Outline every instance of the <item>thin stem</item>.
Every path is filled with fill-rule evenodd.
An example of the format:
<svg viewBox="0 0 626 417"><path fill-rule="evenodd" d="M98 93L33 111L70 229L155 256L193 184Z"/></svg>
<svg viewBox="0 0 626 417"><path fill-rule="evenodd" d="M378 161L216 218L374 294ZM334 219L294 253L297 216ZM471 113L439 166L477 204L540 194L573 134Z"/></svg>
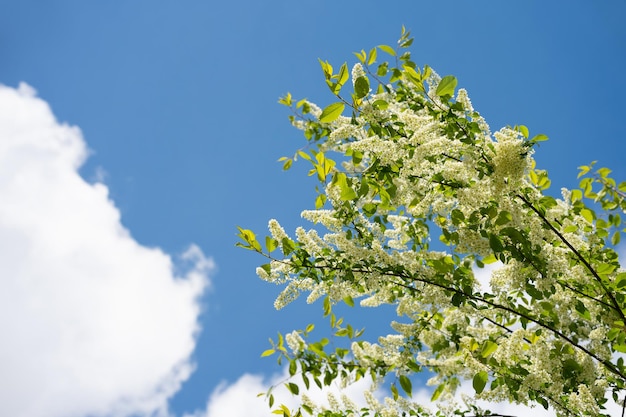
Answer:
<svg viewBox="0 0 626 417"><path fill-rule="evenodd" d="M586 354L605 366L608 370L622 378L626 378L626 375L622 374L612 363L599 357L594 353L583 346L579 344L563 333L538 319L536 319L529 315L525 314L510 307L493 302L475 295L466 293L458 289L441 284L413 277L408 277L393 273L383 273L384 275L393 276L400 278L407 279L435 286L445 290L461 294L471 299L488 305L494 308L506 311L532 322L549 331L582 351ZM395 284L413 291L417 291L417 289L403 283L395 282Z"/></svg>
<svg viewBox="0 0 626 417"><path fill-rule="evenodd" d="M587 298L604 306L610 309L611 309L615 308L613 306L600 299L598 299L575 288L564 282L557 280L558 283L564 287L577 294L583 297Z"/></svg>
<svg viewBox="0 0 626 417"><path fill-rule="evenodd" d="M607 297L610 299L614 310L621 316L622 323L626 324L626 317L613 294L605 286L601 278L592 266L582 255L547 219L536 207L521 194L516 194L516 197L523 201L529 208L537 214L540 218L557 236L574 254L590 272L602 288Z"/></svg>

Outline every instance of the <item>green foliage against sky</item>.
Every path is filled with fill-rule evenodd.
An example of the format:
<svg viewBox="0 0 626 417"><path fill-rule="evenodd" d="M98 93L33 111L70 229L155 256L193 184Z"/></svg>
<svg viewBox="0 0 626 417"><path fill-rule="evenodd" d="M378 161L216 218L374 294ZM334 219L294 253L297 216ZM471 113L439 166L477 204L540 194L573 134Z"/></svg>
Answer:
<svg viewBox="0 0 626 417"><path fill-rule="evenodd" d="M312 327L280 337L264 355L276 355L290 366L289 391L301 397L301 406L295 410L276 405L270 392L270 406L282 415L349 416L427 416L436 414L487 415L474 400L503 401L552 407L559 416L602 415L607 398L624 402L626 367L620 355L626 352L626 275L613 248L619 243L626 211L626 182L616 183L609 169L581 166L579 189L562 190L560 198L551 193L548 173L536 166L533 155L537 144L548 137L530 134L526 126L505 127L493 133L453 75L440 76L428 66L418 67L411 59L409 33L404 30L396 48L384 45L356 53L357 63L350 69L320 60L328 88L336 99L322 109L308 100L296 101L288 94L279 101L293 110L290 122L304 133L307 143L291 157L282 158L286 170L299 158L311 164L310 174L319 180L314 210L303 211L302 217L314 224L310 229L299 227L291 237L276 220L269 221L270 235L260 240L251 230L240 229L240 246L258 252L270 260L256 270L262 279L285 286L274 305L279 309L306 292L309 303L322 298L325 316L330 317L334 338L345 338L347 342L329 349L328 338L311 340ZM369 307L393 305L399 318L391 323L394 332L372 341L334 315L333 306L339 303ZM362 407L356 400L336 401L325 407L310 401L305 393L312 384L322 387L337 383L345 387L365 377L374 381ZM420 404L412 400L416 375L428 375L433 404ZM455 403L454 393L463 381L470 381L475 395L463 403ZM497 264L488 282L479 282L477 271L489 264Z"/></svg>

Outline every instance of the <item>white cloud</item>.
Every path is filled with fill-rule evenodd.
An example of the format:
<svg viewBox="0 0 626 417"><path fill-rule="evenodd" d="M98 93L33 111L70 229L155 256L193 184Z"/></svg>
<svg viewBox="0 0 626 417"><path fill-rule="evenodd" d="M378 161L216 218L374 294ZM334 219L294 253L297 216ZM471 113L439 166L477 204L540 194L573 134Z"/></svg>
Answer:
<svg viewBox="0 0 626 417"><path fill-rule="evenodd" d="M230 385L224 383L217 387L208 400L206 410L197 412L193 417L269 417L271 414L266 399L257 395L266 391L269 385L277 381L265 382L260 375L244 374L237 381Z"/></svg>
<svg viewBox="0 0 626 417"><path fill-rule="evenodd" d="M503 264L500 260L490 264L486 264L483 268L474 267L473 270L475 278L480 285L481 291L488 291L491 287L490 281L492 273L503 266Z"/></svg>
<svg viewBox="0 0 626 417"><path fill-rule="evenodd" d="M119 211L109 199L106 185L86 183L76 172L86 157L86 146L78 129L56 121L48 105L23 83L18 89L0 86L0 241L0 393L0 415L18 417L122 416L166 413L168 399L191 373L193 366L190 360L198 330L199 298L208 284L208 273L214 265L193 245L183 257L190 263L185 273L176 273L171 257L159 249L140 246L121 224Z"/></svg>

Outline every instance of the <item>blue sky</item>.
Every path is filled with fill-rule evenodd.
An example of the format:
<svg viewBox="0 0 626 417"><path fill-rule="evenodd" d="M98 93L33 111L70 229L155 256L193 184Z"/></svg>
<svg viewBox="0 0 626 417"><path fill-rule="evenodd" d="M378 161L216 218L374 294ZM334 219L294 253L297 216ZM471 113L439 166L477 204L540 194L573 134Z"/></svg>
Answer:
<svg viewBox="0 0 626 417"><path fill-rule="evenodd" d="M94 354L120 366L108 381L112 385L127 372L146 374L137 384L111 391L97 384L89 384L87 402L70 407L58 402L46 412L15 401L1 415L33 416L130 415L155 410L144 397L165 379L172 383L157 396L176 417L198 411L209 417L226 415L228 408L206 408L210 396L225 403L228 387L245 385L244 375L270 378L279 371L272 359L258 358L276 332L300 328L321 315L321 306L298 303L277 313L272 306L279 289L260 281L253 271L261 259L234 246L237 225L263 232L269 218L277 218L289 230L302 223L299 211L312 207L315 193L302 168L285 173L276 160L303 145L303 138L287 121L288 112L276 100L287 91L323 105L332 102L317 61L319 57L337 65L356 62L352 52L382 44L394 44L404 24L416 37L412 51L415 62L432 66L440 75L454 74L494 130L506 125L522 124L551 138L536 151L537 163L550 171L554 191L576 185L576 167L594 160L613 169L617 178L626 178L622 99L626 94L623 72L626 55L625 3L621 1L591 2L402 1L390 3L369 1L267 2L239 1L43 1L0 1L0 84L4 84L5 115L2 142L12 138L20 163L4 163L4 200L23 199L19 210L0 212L4 260L14 266L0 273L0 290L8 297L22 285L7 277L33 262L53 267L29 270L29 279L41 294L56 294L48 309L51 328L33 310L1 311L0 331L17 340L0 361L28 360L22 348L58 374L79 374L63 365L72 349L59 341L51 362L45 362L43 341L58 341L60 331L74 332L73 316L81 317L80 332L99 330L105 316L114 323L127 317L143 324L109 335L126 341ZM30 166L58 166L44 158L46 145L21 146L15 133L46 125L28 135L34 142L48 135L68 135L79 154L82 139L90 151L85 163L73 162L85 184L64 180L44 170L37 181L10 182L30 175ZM56 382L42 371L17 367L1 382L16 399L32 397L28 384L62 398L63 392L48 388ZM195 370L179 368L175 377L167 367L151 376L151 361L137 368L125 367L137 355L148 357L152 351L162 364L195 363ZM29 84L50 107L58 122L79 127L83 138L51 121L26 86L14 94L21 81ZM104 307L94 310L79 294L92 294ZM104 269L117 277L140 277L132 287L105 274ZM69 382L100 377L77 364L86 373ZM370 312L361 315L376 326L383 322ZM32 248L62 248L73 249L43 254ZM123 397L142 399L120 407L116 400ZM29 244L20 252L11 232ZM104 349L108 344L94 335L90 340ZM179 259L184 252L192 259L186 268ZM85 232L94 222L100 226L89 235ZM186 342L165 347L175 337ZM129 235L119 231L117 215ZM180 267L168 270L170 258ZM101 319L88 321L89 311ZM116 307L119 298L131 300ZM110 298L97 298L109 290ZM64 233L66 221L72 233Z"/></svg>

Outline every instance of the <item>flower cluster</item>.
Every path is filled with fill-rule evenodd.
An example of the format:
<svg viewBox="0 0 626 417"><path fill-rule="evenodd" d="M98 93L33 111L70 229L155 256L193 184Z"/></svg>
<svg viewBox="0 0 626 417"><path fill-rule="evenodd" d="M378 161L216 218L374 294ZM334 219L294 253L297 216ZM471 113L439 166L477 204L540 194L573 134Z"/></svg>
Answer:
<svg viewBox="0 0 626 417"><path fill-rule="evenodd" d="M615 351L625 351L626 308L623 291L626 274L619 267L615 253L605 245L602 225L576 194L564 189L562 200L543 193L549 183L544 172L535 169L531 140L525 127L506 127L492 134L485 120L475 111L465 89L459 89L454 99L455 78L440 77L427 67L420 71L404 56L404 65L394 70L390 83L379 79L388 67L372 72L364 59L352 68L351 79L356 91L359 79L380 81L379 88L353 95L352 117L328 116L331 112L306 101L307 112L297 124L315 147L307 157L321 181L318 209L302 211L302 217L316 225L309 230L299 227L293 240L274 219L269 224L271 239L284 254L256 271L262 279L285 286L274 304L280 309L306 291L308 303L324 297L328 305L357 297L363 307L393 304L400 319L391 325L396 333L379 337L375 342L355 338L350 345L350 365L344 369L369 371L377 383L385 383L385 374L395 374L409 391L406 374L428 369L438 397L450 399L461 379L472 379L477 399L537 403L554 408L558 415L600 415L608 389L620 394L626 383L626 368L615 360ZM371 409L384 417L422 408L396 394L379 403L371 394L365 396ZM295 360L312 360L302 352L319 355L319 373L342 366L315 350L310 351L299 333L290 333L286 339ZM503 264L492 273L488 284L479 282L476 275L485 264L498 261ZM346 410L347 402L329 396L330 407L336 414ZM334 154L341 164L327 163ZM343 80L341 73L327 80Z"/></svg>

